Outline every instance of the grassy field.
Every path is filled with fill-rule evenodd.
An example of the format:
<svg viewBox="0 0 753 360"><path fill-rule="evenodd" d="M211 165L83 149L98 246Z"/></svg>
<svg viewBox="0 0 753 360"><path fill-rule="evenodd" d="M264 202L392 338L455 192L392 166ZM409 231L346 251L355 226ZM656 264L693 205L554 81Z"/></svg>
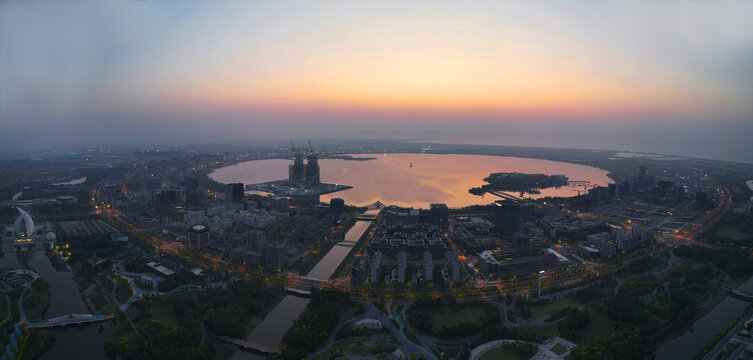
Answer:
<svg viewBox="0 0 753 360"><path fill-rule="evenodd" d="M117 299L117 301L121 303L125 303L132 295L132 291L130 285L127 280L119 278L117 282L117 287L115 291L115 295Z"/></svg>
<svg viewBox="0 0 753 360"><path fill-rule="evenodd" d="M151 301L146 309L147 314L144 314L144 318L151 318L156 319L164 323L167 328L174 326L178 321L177 316L173 308L169 302L163 301Z"/></svg>
<svg viewBox="0 0 753 360"><path fill-rule="evenodd" d="M44 314L49 304L49 291L48 284L42 279L40 278L32 284L32 288L26 294L22 302L27 319L33 322L44 320Z"/></svg>
<svg viewBox="0 0 753 360"><path fill-rule="evenodd" d="M39 358L51 348L54 346L55 340L53 336L48 331L39 329L34 329L29 332L20 352L20 356L16 357L20 360L30 360Z"/></svg>
<svg viewBox="0 0 753 360"><path fill-rule="evenodd" d="M581 330L580 334L585 341L593 341L597 340L606 334L613 332L614 328L611 322L604 314L592 309L588 309L589 321L585 329Z"/></svg>
<svg viewBox="0 0 753 360"><path fill-rule="evenodd" d="M578 301L574 299L569 298L565 299L558 300L544 305L538 306L530 306L529 308L531 312L531 317L536 318L548 314L556 312L569 307L572 308L576 308L582 304Z"/></svg>
<svg viewBox="0 0 753 360"><path fill-rule="evenodd" d="M532 334L537 334L545 336L548 338L552 338L556 336L559 336L559 332L557 327L557 323L546 324L548 325L536 326L530 326L518 327L519 331L520 331Z"/></svg>
<svg viewBox="0 0 753 360"><path fill-rule="evenodd" d="M723 238L733 239L734 240L745 239L753 236L753 234L750 232L740 228L740 227L732 225L725 225L720 228L713 233L713 235Z"/></svg>
<svg viewBox="0 0 753 360"><path fill-rule="evenodd" d="M9 314L8 310L9 310L8 306L9 300L6 294L0 294L0 322L4 321L7 318Z"/></svg>
<svg viewBox="0 0 753 360"><path fill-rule="evenodd" d="M466 308L455 312L447 311L439 313L437 312L431 312L430 317L433 331L438 331L443 327L449 327L458 325L464 323L470 323L475 324L480 323L481 319L485 316L485 312L482 308L474 307Z"/></svg>

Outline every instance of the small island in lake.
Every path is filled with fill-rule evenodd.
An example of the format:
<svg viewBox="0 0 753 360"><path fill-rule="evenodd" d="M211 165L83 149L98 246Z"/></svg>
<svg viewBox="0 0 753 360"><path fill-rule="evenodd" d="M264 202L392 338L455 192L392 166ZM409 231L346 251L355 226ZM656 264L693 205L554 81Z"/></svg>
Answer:
<svg viewBox="0 0 753 360"><path fill-rule="evenodd" d="M562 175L528 174L514 172L512 173L493 173L483 179L487 184L469 189L469 193L481 196L487 192L500 191L508 191L535 194L539 193L540 189L563 186L568 185L569 181L568 176Z"/></svg>

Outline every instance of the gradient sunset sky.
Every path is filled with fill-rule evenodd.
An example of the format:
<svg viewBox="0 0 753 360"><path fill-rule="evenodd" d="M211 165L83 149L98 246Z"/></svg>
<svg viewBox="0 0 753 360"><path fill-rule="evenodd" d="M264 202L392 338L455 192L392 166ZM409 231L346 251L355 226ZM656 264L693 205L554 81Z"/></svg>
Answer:
<svg viewBox="0 0 753 360"><path fill-rule="evenodd" d="M0 0L0 140L8 146L28 146L30 136L46 145L63 146L116 143L148 143L304 137L416 138L458 142L646 151L753 162L753 95L753 4L749 1L378 1L260 1Z"/></svg>

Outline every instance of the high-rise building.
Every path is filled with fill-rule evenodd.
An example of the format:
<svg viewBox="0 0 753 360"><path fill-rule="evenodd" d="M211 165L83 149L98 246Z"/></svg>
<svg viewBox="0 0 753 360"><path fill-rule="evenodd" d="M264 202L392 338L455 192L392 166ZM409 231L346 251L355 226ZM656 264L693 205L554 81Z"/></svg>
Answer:
<svg viewBox="0 0 753 360"><path fill-rule="evenodd" d="M448 251L446 254L447 265L451 280L456 282L460 280L460 268L461 264L456 255L452 251Z"/></svg>
<svg viewBox="0 0 753 360"><path fill-rule="evenodd" d="M381 282L381 270L382 255L383 255L381 251L377 251L373 253L373 254L370 260L370 282L375 283Z"/></svg>
<svg viewBox="0 0 753 360"><path fill-rule="evenodd" d="M275 242L267 246L265 252L265 268L267 271L278 272L285 270L287 263L287 244L280 242Z"/></svg>
<svg viewBox="0 0 753 360"><path fill-rule="evenodd" d="M522 221L529 221L535 218L536 216L536 205L532 203L527 203L529 204L521 204L520 207L520 217Z"/></svg>
<svg viewBox="0 0 753 360"><path fill-rule="evenodd" d="M188 242L189 248L194 249L201 249L208 245L210 236L209 231L205 226L201 225L195 225L189 229L189 233Z"/></svg>
<svg viewBox="0 0 753 360"><path fill-rule="evenodd" d="M519 230L520 214L520 205L512 200L499 200L494 203L494 223L497 230L504 235L509 236Z"/></svg>
<svg viewBox="0 0 753 360"><path fill-rule="evenodd" d="M366 281L366 277L367 275L366 270L369 259L368 254L358 259L352 267L351 270L351 281L358 283L362 283Z"/></svg>
<svg viewBox="0 0 753 360"><path fill-rule="evenodd" d="M406 280L407 262L407 253L404 251L402 251L398 253L397 258L398 267L397 268L397 274L398 282L402 284L403 282L404 284Z"/></svg>
<svg viewBox="0 0 753 360"><path fill-rule="evenodd" d="M430 207L431 224L438 226L443 229L446 229L448 226L449 211L446 204L431 204Z"/></svg>
<svg viewBox="0 0 753 360"><path fill-rule="evenodd" d="M643 243L647 243L653 241L654 237L654 233L651 229L643 228L642 226L636 225L632 227L631 232L633 236L638 242Z"/></svg>
<svg viewBox="0 0 753 360"><path fill-rule="evenodd" d="M186 205L193 206L199 206L201 202L201 194L199 190L188 190L185 195L185 201Z"/></svg>
<svg viewBox="0 0 753 360"><path fill-rule="evenodd" d="M178 192L178 188L169 188L165 189L162 189L157 192L156 196L156 200L157 204L162 205L168 205L175 204L179 200Z"/></svg>
<svg viewBox="0 0 753 360"><path fill-rule="evenodd" d="M246 236L246 241L245 246L250 250L260 252L266 247L267 240L265 232L260 230L251 230L245 234Z"/></svg>
<svg viewBox="0 0 753 360"><path fill-rule="evenodd" d="M632 234L628 232L628 229L624 228L619 228L615 230L615 241L617 242L617 246L619 250L624 251L630 250L638 246L638 241Z"/></svg>
<svg viewBox="0 0 753 360"><path fill-rule="evenodd" d="M306 182L307 186L314 186L320 184L320 169L318 163L318 154L312 150L309 154L307 163L305 169L305 174Z"/></svg>
<svg viewBox="0 0 753 360"><path fill-rule="evenodd" d="M294 182L304 182L306 179L306 171L304 163L304 155L303 151L296 151L295 148L292 148L293 152L293 164L289 165L289 181Z"/></svg>
<svg viewBox="0 0 753 360"><path fill-rule="evenodd" d="M423 259L424 277L427 282L433 281L433 274L434 266L431 252L427 251L423 253Z"/></svg>
<svg viewBox="0 0 753 360"><path fill-rule="evenodd" d="M708 205L708 197L706 192L701 191L697 191L694 199L696 208L702 209L707 207Z"/></svg>
<svg viewBox="0 0 753 360"><path fill-rule="evenodd" d="M240 202L243 200L244 192L244 183L231 183L226 185L225 200L229 202Z"/></svg>
<svg viewBox="0 0 753 360"><path fill-rule="evenodd" d="M343 199L339 198L332 198L330 201L330 211L333 213L337 214L341 214L344 212L344 208L345 204Z"/></svg>
<svg viewBox="0 0 753 360"><path fill-rule="evenodd" d="M199 188L199 178L197 177L191 176L187 176L185 177L184 178L183 185L186 190L198 190Z"/></svg>

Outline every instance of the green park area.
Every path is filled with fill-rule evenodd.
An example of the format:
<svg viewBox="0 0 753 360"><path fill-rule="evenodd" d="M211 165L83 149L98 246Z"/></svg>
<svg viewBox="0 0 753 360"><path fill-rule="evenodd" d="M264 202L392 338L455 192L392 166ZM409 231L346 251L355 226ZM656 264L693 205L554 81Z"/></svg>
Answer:
<svg viewBox="0 0 753 360"><path fill-rule="evenodd" d="M454 299L443 299L423 299L416 302L407 309L406 316L408 321L412 328L419 332L441 338L458 338L477 334L486 327L502 324L502 319L497 306L491 303L479 300L464 302L459 302Z"/></svg>
<svg viewBox="0 0 753 360"><path fill-rule="evenodd" d="M481 356L480 360L496 360L500 359L511 360L526 360L531 358L537 351L536 346L529 343L518 343L516 344L508 344L489 350Z"/></svg>
<svg viewBox="0 0 753 360"><path fill-rule="evenodd" d="M723 245L729 245L749 248L753 247L753 218L744 214L735 214L729 213L718 223L711 227L708 231L701 235L702 241Z"/></svg>
<svg viewBox="0 0 753 360"><path fill-rule="evenodd" d="M284 351L267 358L271 360L288 360L305 358L309 354L313 352L328 339L335 329L346 320L362 313L363 309L360 304L350 299L348 293L326 290L313 290L310 303L306 309L298 318L283 337L281 346ZM344 345L341 344L328 353L338 354L342 350ZM352 344L358 348L358 342L346 344L349 348L353 348Z"/></svg>
<svg viewBox="0 0 753 360"><path fill-rule="evenodd" d="M567 308L576 308L582 305L577 299L571 298L566 298L548 302L539 305L533 305L528 307L530 311L530 318L535 318L546 315L558 312L563 310Z"/></svg>
<svg viewBox="0 0 753 360"><path fill-rule="evenodd" d="M10 311L10 302L8 296L4 294L0 294L0 323L4 322L8 317L10 314L9 309Z"/></svg>
<svg viewBox="0 0 753 360"><path fill-rule="evenodd" d="M103 331L102 335L108 357L116 358L228 358L234 347L213 340L201 334L205 331L219 335L240 338L246 335L283 295L281 289L271 288L258 281L238 281L229 284L227 289L211 289L206 291L183 294L177 294L145 299L132 305L125 315L119 315L113 324Z"/></svg>
<svg viewBox="0 0 753 360"><path fill-rule="evenodd" d="M44 320L44 315L49 304L50 299L49 290L49 284L40 278L33 282L31 288L26 293L22 301L24 311L27 317L28 321L33 322Z"/></svg>
<svg viewBox="0 0 753 360"><path fill-rule="evenodd" d="M588 322L586 327L579 332L579 337L584 341L595 341L602 337L611 333L616 329L607 316L595 309L587 309Z"/></svg>

